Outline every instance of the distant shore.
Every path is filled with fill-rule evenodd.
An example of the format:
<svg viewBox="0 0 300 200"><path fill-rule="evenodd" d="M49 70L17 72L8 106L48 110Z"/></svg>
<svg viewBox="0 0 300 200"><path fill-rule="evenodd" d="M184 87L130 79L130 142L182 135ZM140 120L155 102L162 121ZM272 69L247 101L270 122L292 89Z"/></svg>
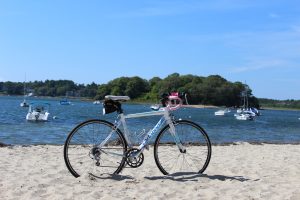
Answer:
<svg viewBox="0 0 300 200"><path fill-rule="evenodd" d="M209 108L213 109L224 108L224 106L207 105L201 104L197 104L199 105L184 105L184 107L195 108ZM295 108L277 107L267 107L261 106L260 110L283 110L296 111L300 111L300 108ZM30 100L31 99L38 98L42 99L43 98L48 99L52 99L59 100L63 98L65 98L65 96L59 96L55 97L47 96L33 96L29 97L26 97ZM126 103L133 104L145 104L149 105L153 104L157 104L157 102L146 101L142 101L130 100L130 101ZM84 101L91 102L95 101L94 99L86 97L74 97L70 96L69 99ZM23 95L9 95L1 94L0 92L0 96L19 97L23 97Z"/></svg>
<svg viewBox="0 0 300 200"><path fill-rule="evenodd" d="M261 107L262 110L281 110L296 111L300 111L300 109L296 108L289 108L275 107Z"/></svg>

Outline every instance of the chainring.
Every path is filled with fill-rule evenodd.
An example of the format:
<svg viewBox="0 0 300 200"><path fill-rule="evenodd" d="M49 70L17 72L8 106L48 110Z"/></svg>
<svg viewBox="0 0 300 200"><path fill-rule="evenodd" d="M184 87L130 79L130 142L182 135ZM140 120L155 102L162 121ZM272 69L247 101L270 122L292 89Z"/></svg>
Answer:
<svg viewBox="0 0 300 200"><path fill-rule="evenodd" d="M131 148L133 149L129 149L126 153L126 159L127 157L126 161L129 166L133 168L136 168L141 166L144 160L144 156L142 152L140 154L139 152L140 150L136 148ZM138 157L135 156L139 153Z"/></svg>

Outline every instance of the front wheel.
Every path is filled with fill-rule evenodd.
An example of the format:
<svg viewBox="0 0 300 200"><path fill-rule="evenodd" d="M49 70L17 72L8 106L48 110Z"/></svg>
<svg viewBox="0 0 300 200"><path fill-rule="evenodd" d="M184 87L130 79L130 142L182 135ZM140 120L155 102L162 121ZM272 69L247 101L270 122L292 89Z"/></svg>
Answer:
<svg viewBox="0 0 300 200"><path fill-rule="evenodd" d="M125 139L123 135L120 130L115 128L113 124L103 120L99 120L89 120L82 123L75 127L70 133L67 138L65 142L64 149L64 159L67 167L73 176L78 177L87 174L95 176L100 176L106 174L116 174L120 172L124 166L125 162L125 154L127 150L127 144Z"/></svg>
<svg viewBox="0 0 300 200"><path fill-rule="evenodd" d="M155 161L158 167L163 174L188 173L203 173L207 167L209 163L211 156L211 144L209 139L204 129L195 123L185 120L174 121L175 130L175 134L171 134L171 129L169 125L165 126L160 132L157 137L154 146L154 155Z"/></svg>

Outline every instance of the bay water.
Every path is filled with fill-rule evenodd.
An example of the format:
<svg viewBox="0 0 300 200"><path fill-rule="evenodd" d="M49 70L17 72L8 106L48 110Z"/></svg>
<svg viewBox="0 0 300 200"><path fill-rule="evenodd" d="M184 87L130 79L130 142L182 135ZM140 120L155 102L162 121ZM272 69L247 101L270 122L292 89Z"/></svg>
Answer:
<svg viewBox="0 0 300 200"><path fill-rule="evenodd" d="M50 98L41 98L31 97L26 101L31 102L46 102L50 103L50 114L49 121L45 122L28 122L25 118L29 108L20 107L20 103L23 101L23 97L7 96L0 96L0 143L21 145L44 144L63 144L69 133L75 126L84 121L90 119L104 119L113 123L117 117L116 113L106 115L102 115L102 104L94 105L91 101L71 100L72 105L59 105L60 99ZM255 118L255 121L242 121L236 120L234 116L235 110L234 110L226 116L213 116L216 109L200 108L182 108L174 112L174 116L178 119L185 119L193 121L197 123L205 129L213 144L224 144L240 142L261 143L288 143L292 144L296 143L300 143L300 111L278 110L261 110L262 115ZM159 116L128 119L129 130L133 134L137 134L145 129L147 131L153 127L160 118ZM123 109L126 114L151 111L150 105L136 104L127 104L123 104ZM151 141L153 142L155 138L155 134Z"/></svg>

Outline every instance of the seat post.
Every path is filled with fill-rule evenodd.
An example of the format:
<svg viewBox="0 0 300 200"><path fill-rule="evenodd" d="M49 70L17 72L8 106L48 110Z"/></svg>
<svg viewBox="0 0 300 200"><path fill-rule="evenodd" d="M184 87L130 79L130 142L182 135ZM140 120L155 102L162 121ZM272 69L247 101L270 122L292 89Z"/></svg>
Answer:
<svg viewBox="0 0 300 200"><path fill-rule="evenodd" d="M132 141L131 141L129 136L130 134L130 133L127 126L124 114L122 112L120 115L119 113L121 123L123 127L125 135L124 133L124 136L126 141L127 141L129 147L130 149L133 145L132 146Z"/></svg>
<svg viewBox="0 0 300 200"><path fill-rule="evenodd" d="M118 101L116 101L117 110L118 114L123 114L123 111L121 103Z"/></svg>

